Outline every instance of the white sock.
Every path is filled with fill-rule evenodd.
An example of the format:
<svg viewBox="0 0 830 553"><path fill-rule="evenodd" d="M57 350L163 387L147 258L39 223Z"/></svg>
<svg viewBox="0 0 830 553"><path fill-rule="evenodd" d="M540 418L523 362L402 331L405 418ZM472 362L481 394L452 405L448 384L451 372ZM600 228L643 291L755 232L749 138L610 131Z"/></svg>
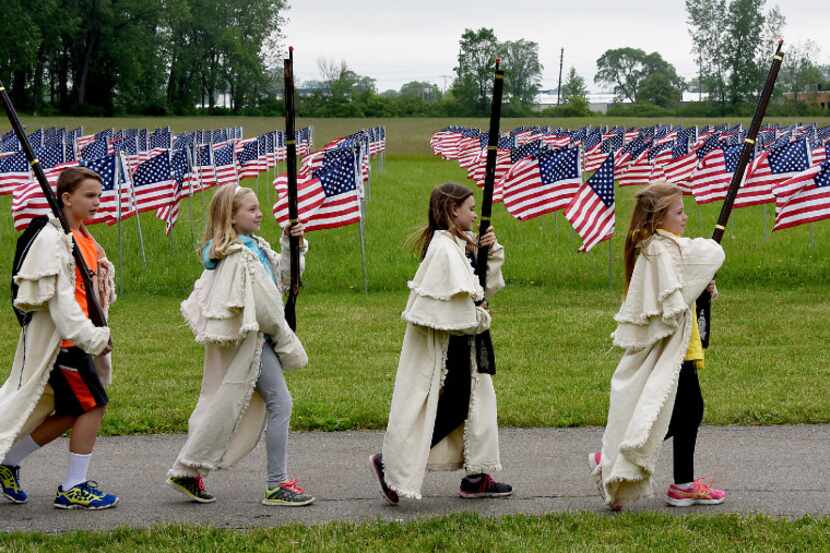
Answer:
<svg viewBox="0 0 830 553"><path fill-rule="evenodd" d="M26 457L41 447L32 439L31 435L27 435L12 446L6 455L1 464L15 466L19 466Z"/></svg>
<svg viewBox="0 0 830 553"><path fill-rule="evenodd" d="M688 482L690 483L683 483L675 484L675 486L681 489L687 490L691 488L693 486L693 482Z"/></svg>
<svg viewBox="0 0 830 553"><path fill-rule="evenodd" d="M91 454L78 454L71 452L69 454L69 461L66 478L61 486L64 492L79 484L87 481L87 476L88 468L91 458Z"/></svg>

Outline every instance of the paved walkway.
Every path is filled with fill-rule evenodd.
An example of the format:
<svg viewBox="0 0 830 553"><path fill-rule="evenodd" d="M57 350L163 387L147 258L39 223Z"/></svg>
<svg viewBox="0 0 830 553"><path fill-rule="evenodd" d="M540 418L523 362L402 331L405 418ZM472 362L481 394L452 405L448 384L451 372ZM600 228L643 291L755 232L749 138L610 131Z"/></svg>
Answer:
<svg viewBox="0 0 830 553"><path fill-rule="evenodd" d="M380 448L381 432L293 433L290 439L290 472L319 499L314 506L293 509L261 506L265 455L262 446L232 470L214 474L208 479L209 489L219 498L215 504L195 505L163 484L165 473L185 439L182 434L104 438L98 442L90 475L122 498L117 509L93 513L56 511L51 505L56 487L65 470L67 444L62 440L32 455L23 466L23 483L30 495L30 503L20 506L0 502L0 530L65 531L75 529L105 529L123 525L142 527L162 523L192 523L228 528L271 526L292 522L311 524L337 520L407 520L459 512L475 512L486 515L584 510L606 512L587 470L586 453L596 448L601 438L601 428L573 429L502 429L501 434L502 461L506 469L497 476L513 485L516 492L512 498L492 500L462 500L455 495L462 472L428 474L422 501L403 501L397 508L384 505L367 465L368 455ZM729 491L729 499L723 506L677 510L665 506L659 497L641 501L629 510L720 513L733 512L791 516L830 515L830 425L763 427L702 427L698 447L698 472ZM660 493L670 481L671 450L668 442L661 456L657 478Z"/></svg>

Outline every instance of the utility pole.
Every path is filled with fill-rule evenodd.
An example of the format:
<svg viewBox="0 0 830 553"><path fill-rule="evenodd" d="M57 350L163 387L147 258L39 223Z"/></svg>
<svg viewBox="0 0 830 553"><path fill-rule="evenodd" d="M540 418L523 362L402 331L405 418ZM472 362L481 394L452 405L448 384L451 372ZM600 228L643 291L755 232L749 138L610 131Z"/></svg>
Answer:
<svg viewBox="0 0 830 553"><path fill-rule="evenodd" d="M562 77L563 62L564 52L564 47L562 47L560 51L560 55L559 74L557 90L557 100L556 105L559 106L560 104L561 93Z"/></svg>
<svg viewBox="0 0 830 553"><path fill-rule="evenodd" d="M453 76L450 75L443 75L439 76L443 79L443 92L446 93L447 89L447 80Z"/></svg>

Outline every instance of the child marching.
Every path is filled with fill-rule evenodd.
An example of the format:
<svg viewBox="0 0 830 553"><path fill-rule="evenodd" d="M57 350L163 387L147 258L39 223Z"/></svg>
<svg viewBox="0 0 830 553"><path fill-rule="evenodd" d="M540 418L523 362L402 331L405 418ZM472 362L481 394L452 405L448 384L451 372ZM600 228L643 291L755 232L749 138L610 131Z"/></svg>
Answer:
<svg viewBox="0 0 830 553"><path fill-rule="evenodd" d="M430 199L428 221L416 244L422 262L409 286L410 294L402 317L407 324L397 372L387 428L381 453L370 456L370 466L378 481L384 499L391 504L398 504L399 496L420 499L425 470L465 470L468 474L461 482L459 496L466 498L509 496L512 492L511 486L496 482L488 473L501 470L498 437L496 398L491 375L482 373L477 363L477 335L489 329L491 320L486 301L505 284L500 271L504 261L504 248L497 242L492 226L481 238L480 245L489 246L487 290L483 290L473 268L477 244L471 231L476 218L474 197L470 189L448 182L434 189Z"/></svg>
<svg viewBox="0 0 830 553"><path fill-rule="evenodd" d="M204 269L191 294L182 304L181 311L199 343L204 345L203 379L199 400L189 420L188 437L168 475L167 484L196 502L209 503L216 500L205 488L204 477L211 471L230 467L253 449L265 428L267 475L264 496L261 501L264 505L299 506L311 504L315 499L287 475L287 445L292 401L283 371L306 366L307 358L304 348L285 320L281 293L290 283L288 234L302 239L302 254L307 250L302 224L286 227L281 238L281 254L275 253L267 242L253 233L260 229L262 214L256 195L251 189L229 185L219 190L211 200L201 256Z"/></svg>
<svg viewBox="0 0 830 553"><path fill-rule="evenodd" d="M57 184L57 196L72 234L65 234L57 218L35 218L19 239L13 269L13 304L22 328L9 378L0 390L0 480L3 496L15 504L27 503L28 497L21 484L21 465L26 457L71 429L67 472L57 491L53 505L61 509L99 510L114 507L120 499L102 490L97 483L88 479L87 474L97 436L108 401L105 389L110 379L110 328L94 326L89 317L90 293L95 295L104 312L115 299L113 280L114 271L103 250L84 225L84 221L93 216L99 206L103 182L98 174L86 168L69 168L62 173ZM73 245L79 249L92 276L93 290L87 290L72 255Z"/></svg>
<svg viewBox="0 0 830 553"><path fill-rule="evenodd" d="M652 479L663 439L673 438L674 482L667 491L665 500L671 506L709 505L722 503L726 497L725 491L710 487L694 477L694 456L698 430L703 417L703 404L698 377L704 358L698 323L695 316L695 301L705 289L715 292L713 278L725 259L721 246L712 239L682 237L687 222L681 190L667 183L654 183L638 193L625 246L626 297L614 320L619 324L612 336L615 345L626 350L611 380L610 406L601 451L589 455L593 475L607 504L615 511L642 497L652 495Z"/></svg>

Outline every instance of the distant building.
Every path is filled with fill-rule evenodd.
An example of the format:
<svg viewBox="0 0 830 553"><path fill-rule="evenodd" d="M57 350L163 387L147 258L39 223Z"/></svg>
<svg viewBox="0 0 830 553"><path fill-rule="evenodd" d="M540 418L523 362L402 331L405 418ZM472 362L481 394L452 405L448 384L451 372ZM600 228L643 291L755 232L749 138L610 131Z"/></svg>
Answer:
<svg viewBox="0 0 830 553"><path fill-rule="evenodd" d="M830 84L810 85L807 90L798 93L786 92L783 95L785 99L793 101L797 100L806 104L819 106L823 109L830 111L830 89Z"/></svg>
<svg viewBox="0 0 830 553"><path fill-rule="evenodd" d="M607 113L608 107L613 102L614 94L602 92L596 93L589 92L586 96L588 101L590 111L597 113ZM534 111L540 112L548 108L557 106L557 98L556 89L550 90L541 90L535 99L533 106ZM560 105L565 103L564 99L560 98Z"/></svg>

